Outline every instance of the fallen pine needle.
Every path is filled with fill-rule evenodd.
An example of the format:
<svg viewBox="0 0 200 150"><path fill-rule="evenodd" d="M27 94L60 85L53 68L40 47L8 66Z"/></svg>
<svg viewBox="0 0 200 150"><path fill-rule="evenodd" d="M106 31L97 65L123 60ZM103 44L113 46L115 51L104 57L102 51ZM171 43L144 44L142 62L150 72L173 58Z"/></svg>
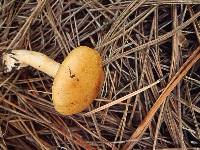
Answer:
<svg viewBox="0 0 200 150"><path fill-rule="evenodd" d="M150 111L149 111L144 119L135 131L130 138L131 141L133 141L133 142L129 142L124 145L123 150L129 150L133 148L133 147L141 137L148 127L149 124L157 111L166 99L168 95L169 96L171 92L185 75L186 75L189 70L195 63L200 57L200 45L191 55L171 80L166 87L162 93L154 104Z"/></svg>
<svg viewBox="0 0 200 150"><path fill-rule="evenodd" d="M100 107L89 112L84 114L86 116L91 115L95 113L110 107L119 103L121 103L121 102L130 98L137 95L138 94L154 86L159 83L161 83L159 82L163 79L160 79L155 82L151 84L140 89L129 94L118 99L107 104Z"/></svg>

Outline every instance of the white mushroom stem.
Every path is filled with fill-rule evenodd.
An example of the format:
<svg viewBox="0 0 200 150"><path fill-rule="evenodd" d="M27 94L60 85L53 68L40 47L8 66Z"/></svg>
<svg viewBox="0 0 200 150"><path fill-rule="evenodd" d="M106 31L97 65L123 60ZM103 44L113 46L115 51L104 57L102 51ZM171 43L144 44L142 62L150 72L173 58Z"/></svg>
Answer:
<svg viewBox="0 0 200 150"><path fill-rule="evenodd" d="M60 64L56 62L47 56L41 53L33 51L23 50L13 50L9 53L7 53L7 52L3 54L3 62L5 65L5 70L6 72L10 72L13 68L20 69L21 67L25 67L29 65L35 68L36 69L41 71L45 73L54 78L57 72L60 65Z"/></svg>

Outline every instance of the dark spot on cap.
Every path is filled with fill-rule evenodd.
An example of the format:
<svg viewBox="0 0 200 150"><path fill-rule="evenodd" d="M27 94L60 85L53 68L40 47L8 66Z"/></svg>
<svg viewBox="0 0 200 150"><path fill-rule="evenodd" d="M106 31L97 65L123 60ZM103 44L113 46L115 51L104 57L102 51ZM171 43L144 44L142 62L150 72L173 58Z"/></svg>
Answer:
<svg viewBox="0 0 200 150"><path fill-rule="evenodd" d="M69 66L68 66L70 77L70 78L74 78L75 76L75 74L73 74Z"/></svg>
<svg viewBox="0 0 200 150"><path fill-rule="evenodd" d="M75 76L75 74L70 75L71 78L74 78Z"/></svg>

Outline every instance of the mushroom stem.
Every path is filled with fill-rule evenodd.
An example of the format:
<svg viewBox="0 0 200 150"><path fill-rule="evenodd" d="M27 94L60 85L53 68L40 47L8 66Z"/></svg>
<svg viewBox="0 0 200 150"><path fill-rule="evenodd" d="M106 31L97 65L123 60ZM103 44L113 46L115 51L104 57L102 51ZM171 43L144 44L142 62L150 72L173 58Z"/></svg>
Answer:
<svg viewBox="0 0 200 150"><path fill-rule="evenodd" d="M60 64L53 60L47 56L41 53L35 51L21 50L13 50L10 52L5 52L3 55L3 62L5 65L5 70L6 72L10 72L13 68L20 69L21 67L25 67L29 65L45 73L54 78L57 72L60 65Z"/></svg>

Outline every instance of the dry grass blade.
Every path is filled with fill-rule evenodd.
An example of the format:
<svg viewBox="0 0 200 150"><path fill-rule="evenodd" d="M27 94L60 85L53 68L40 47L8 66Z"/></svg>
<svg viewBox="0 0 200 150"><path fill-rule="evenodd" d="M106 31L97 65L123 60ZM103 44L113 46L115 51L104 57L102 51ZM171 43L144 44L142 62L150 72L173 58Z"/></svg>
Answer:
<svg viewBox="0 0 200 150"><path fill-rule="evenodd" d="M148 127L149 124L152 119L157 111L163 103L167 97L171 92L177 85L180 81L186 74L189 70L195 63L197 61L200 59L200 47L198 47L191 55L187 60L181 67L179 70L175 75L170 81L162 93L154 104L153 106L146 116L142 122L134 132L131 137L130 140L135 142L128 142L128 143L124 145L123 149L126 150L132 149L132 148L136 142L140 139L143 134Z"/></svg>

